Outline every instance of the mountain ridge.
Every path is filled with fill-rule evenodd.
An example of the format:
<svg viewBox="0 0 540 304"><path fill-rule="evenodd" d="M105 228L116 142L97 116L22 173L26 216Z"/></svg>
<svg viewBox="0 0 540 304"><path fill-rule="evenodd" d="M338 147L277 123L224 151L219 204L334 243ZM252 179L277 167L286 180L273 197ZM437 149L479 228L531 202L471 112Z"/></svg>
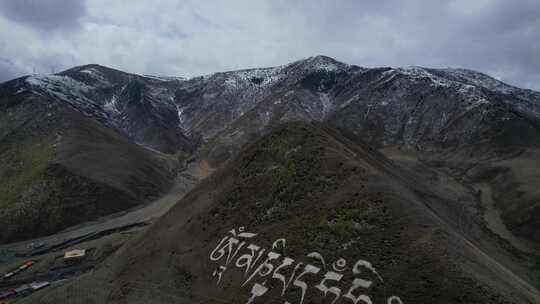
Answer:
<svg viewBox="0 0 540 304"><path fill-rule="evenodd" d="M224 74L229 73L280 68L286 66L304 63L314 63L324 66L324 65L331 66L332 63L339 66L353 66L364 70L375 69L388 69L405 71L412 70L419 70L441 72L449 72L454 77L470 81L476 79L477 84L486 86L487 89L491 87L487 85L490 81L492 84L491 89L495 86L500 86L540 93L534 89L524 88L506 83L491 76L486 73L473 69L460 67L450 67L432 68L418 65L398 66L362 67L357 65L344 63L326 55L316 55L293 61L285 65L262 67L255 67L230 70L213 72L209 74L205 74L188 77L182 76L175 76L171 75L165 76L127 72L117 68L110 67L97 63L89 63L75 66L54 74L40 74L42 73L24 75L16 78L4 81L1 84L18 79L39 75L68 75L78 71L95 68L118 72L129 75L143 77L153 78L157 80L168 81L184 81L202 78L208 78L215 74Z"/></svg>
<svg viewBox="0 0 540 304"><path fill-rule="evenodd" d="M0 230L4 231L0 243L54 234L60 230L122 211L127 212L165 196L168 213L109 260L116 272L100 269L98 277L125 279L125 285L113 285L109 295L120 302L134 288L133 277L160 285L164 275L186 287L192 278L199 293L209 284L194 266L176 258L184 253L195 259L205 252L190 256L186 243L206 247L219 231L245 224L271 233L273 225L293 239L287 228L294 228L310 248L330 244L337 250L359 250L361 243L351 243L345 239L357 235L379 249L368 251L369 259L387 265L382 269L394 287L404 286L406 298L428 303L438 296L449 304L464 299L471 302L535 302L540 281L540 197L537 165L540 161L540 93L510 86L481 73L464 69L396 68L365 68L342 63L325 56L315 56L281 66L230 71L189 78L137 75L93 64L76 67L54 75L31 75L0 84ZM190 189L196 180L209 176L169 210L180 193L169 189ZM213 290L214 295L234 298L241 289ZM140 262L152 269L149 275L130 266ZM327 238L321 239L299 223L308 223ZM421 269L411 282L405 282L413 269ZM52 293L52 302L60 302L65 295ZM396 245L401 253L393 256L388 244ZM370 202L358 202L359 193L365 194ZM375 292L377 299L386 299L380 289ZM440 272L451 278L450 282L441 281ZM291 215L303 218L297 223Z"/></svg>
<svg viewBox="0 0 540 304"><path fill-rule="evenodd" d="M94 64L75 67L54 75L37 75L20 77L18 83L28 83L31 87L24 86L16 88L19 93L36 90L53 95L69 103L82 112L95 117L104 123L124 132L138 143L146 144L155 149L171 153L173 149L186 151L194 149L188 145L190 135L207 140L215 135L267 97L277 91L295 87L298 83L319 95L327 93L336 82L358 79L365 82L365 75L374 74L376 82L369 90L376 90L399 82L410 81L438 89L456 91L457 98L468 101L467 110L485 104L493 104L494 97L520 114L534 120L540 120L540 93L511 86L479 72L465 69L434 69L419 67L381 68L364 68L339 62L329 57L320 55L311 57L280 66L221 72L184 79L166 77L137 75ZM150 127L166 134L155 143L148 138L156 134L140 134L130 121L136 120L140 111L152 113L148 119L154 120ZM354 99L353 95L339 101L322 95L322 113L309 114L312 119L322 120L338 106L342 109ZM222 122L216 125L209 122L216 114ZM209 110L214 112L205 116L204 110ZM142 99L139 105L132 99ZM201 97L197 91L206 91ZM184 136L189 138L175 140ZM126 105L135 105L127 109ZM129 94L125 96L126 87ZM148 107L156 109L143 110Z"/></svg>
<svg viewBox="0 0 540 304"><path fill-rule="evenodd" d="M246 144L282 123L293 121L316 121L325 122L352 136L361 136L362 140L376 148L397 146L404 150L413 151L433 163L444 164L464 178L463 166L469 167L490 161L511 157L540 146L540 93L510 86L481 73L463 69L433 69L417 67L393 68L367 68L346 64L326 56L313 56L281 66L222 72L185 79L132 74L94 64L75 67L54 75L37 75L27 76L0 84L4 107L17 107L17 103L26 100L69 107L134 143L181 160L189 158L204 159L213 167L218 167L232 158ZM524 218L525 213L517 217L516 230L529 231L540 224L533 220ZM458 166L449 155L462 157ZM536 195L525 203L533 207ZM540 209L528 206L536 214ZM508 209L509 214L514 214L515 209ZM6 115L6 124L11 123ZM509 215L507 221L514 222Z"/></svg>

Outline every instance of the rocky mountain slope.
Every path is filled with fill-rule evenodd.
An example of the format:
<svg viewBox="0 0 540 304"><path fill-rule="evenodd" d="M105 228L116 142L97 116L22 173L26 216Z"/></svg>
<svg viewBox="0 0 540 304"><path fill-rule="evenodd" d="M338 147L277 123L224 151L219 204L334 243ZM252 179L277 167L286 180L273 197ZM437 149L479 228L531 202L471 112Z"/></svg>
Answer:
<svg viewBox="0 0 540 304"><path fill-rule="evenodd" d="M481 73L460 69L430 69L418 67L400 68L364 68L345 64L324 56L317 56L278 67L225 72L189 79L135 75L96 65L77 67L55 75L35 75L4 83L2 93L5 100L14 100L30 98L48 103L52 101L65 105L115 131L132 142L169 154L179 153L185 156L196 150L213 165L217 166L231 157L246 143L264 133L274 125L288 121L327 121L346 132L361 136L363 140L378 147L396 145L408 150L427 153L430 159L442 151L460 154L470 160L475 154L480 160L499 159L539 146L540 93L512 87ZM535 221L529 219L512 224L523 235L539 227ZM528 198L527 208L516 208L538 214L534 196Z"/></svg>
<svg viewBox="0 0 540 304"><path fill-rule="evenodd" d="M506 267L520 267L514 262L504 267L484 253L488 245L496 244L496 239L480 229L478 223L470 222L464 235L446 218L441 218L444 208L459 208L437 194L441 185L428 185L414 173L396 165L365 143L350 141L336 130L320 124L288 123L246 147L237 157L198 186L147 232L122 250L95 273L28 300L32 303L69 303L73 298L90 303L199 303L262 303L266 302L317 303L358 301L364 303L531 303L540 300L540 294L524 280L510 272ZM490 253L506 256L504 249L491 247Z"/></svg>
<svg viewBox="0 0 540 304"><path fill-rule="evenodd" d="M145 239L134 245L158 254L170 264L153 261L136 249L114 261L116 272L101 275L126 281L128 287L114 286L108 289L118 302L131 294L133 277L160 284L165 272L173 282L203 287L209 283L196 276L207 266L177 265L186 277L165 271L186 244L200 244L204 249L224 226L247 225L269 232L274 212L281 226L297 231L299 241L321 242L299 227L288 215L310 215L309 225L323 229L314 221L324 214L339 218L353 199L347 191L362 193L369 201L366 208L378 212L382 222L369 222L356 213L337 226L328 225L334 248L324 255L336 254L339 232L351 237L367 227L391 227L377 232L373 240L363 234L361 239L386 253L383 240L396 247L408 261L397 262L399 280L420 266L414 255L427 262L425 277L427 286L404 283L407 299L428 303L427 297L440 298L442 303L456 303L460 289L466 302L499 301L534 303L540 280L540 193L537 186L540 181L540 93L510 86L481 73L464 69L396 68L365 68L343 63L321 55L277 67L224 72L189 79L131 74L97 65L80 66L54 75L31 75L0 84L0 228L3 232L1 243L55 232L72 225L142 204L166 192L181 164L201 161L213 168L225 168L180 203L176 209L191 208L184 216L195 223L173 222L174 210L152 231L184 240L181 244ZM124 265L133 261L160 270L146 276ZM237 297L235 278L228 287L210 292L220 297ZM228 209L220 227L200 224L221 215L207 208ZM433 294L444 284L432 275L440 271L450 278L447 293ZM352 162L360 172L339 171ZM322 210L311 210L308 198L320 205ZM290 125L297 121L323 123L314 125ZM332 198L333 191L346 192L339 200ZM285 123L289 127L268 134ZM385 263L395 257L383 254ZM391 208L391 215L378 209ZM414 235L397 234L400 229ZM385 298L375 290L379 302ZM295 236L283 231L290 240ZM193 208L192 200L201 203ZM192 239L199 234L203 241ZM370 262L379 258L369 255ZM290 148L289 139L297 145Z"/></svg>
<svg viewBox="0 0 540 304"><path fill-rule="evenodd" d="M95 65L77 67L55 75L38 75L27 77L12 89L18 93L28 92L61 100L85 114L121 132L133 141L166 153L179 151L190 152L199 144L218 138L224 141L231 137L232 145L237 147L241 137L259 133L268 126L282 121L299 120L329 120L354 133L360 132L376 145L398 144L407 148L419 150L437 147L459 147L499 136L505 141L514 128L521 128L526 136L515 141L537 142L537 125L540 118L540 93L512 87L481 73L460 69L430 69L418 67L402 68L362 68L338 62L326 56L317 56L278 67L224 72L190 79L134 75Z"/></svg>
<svg viewBox="0 0 540 304"><path fill-rule="evenodd" d="M130 141L120 134L50 96L27 92L16 93L9 90L20 85L21 79L3 84L0 88L0 228L0 242L7 242L47 235L68 227L108 214L125 210L155 199L167 191L175 174L177 160L173 157L144 148Z"/></svg>
<svg viewBox="0 0 540 304"><path fill-rule="evenodd" d="M48 96L63 101L84 114L101 122L106 126L116 129L133 141L163 152L172 153L179 151L190 151L192 147L179 128L179 120L177 109L169 102L172 98L170 86L175 84L175 80L167 81L158 78L133 75L96 65L77 67L55 75L42 76L38 75L26 78L24 86L19 88L19 92L29 92L43 96Z"/></svg>

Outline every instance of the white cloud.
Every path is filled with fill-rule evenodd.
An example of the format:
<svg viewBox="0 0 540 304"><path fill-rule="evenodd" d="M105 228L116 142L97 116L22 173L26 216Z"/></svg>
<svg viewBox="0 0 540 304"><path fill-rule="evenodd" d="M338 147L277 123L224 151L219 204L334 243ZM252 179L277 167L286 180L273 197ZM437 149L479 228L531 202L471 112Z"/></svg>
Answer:
<svg viewBox="0 0 540 304"><path fill-rule="evenodd" d="M236 1L232 0L198 1L131 1L88 0L68 21L36 29L36 24L23 19L33 17L35 13L12 16L7 11L0 18L0 55L14 64L9 73L3 72L0 77L16 76L31 72L34 66L41 72L64 69L81 64L96 63L136 73L192 76L233 69L283 64L301 58L317 54L324 54L346 62L366 66L386 66L415 65L439 67L454 66L471 68L490 73L496 73L504 80L517 85L540 89L540 61L536 60L540 49L539 13L540 3L528 0L511 3L499 0L455 1L445 5L435 1L334 1L328 0L294 1ZM51 22L46 17L40 22Z"/></svg>

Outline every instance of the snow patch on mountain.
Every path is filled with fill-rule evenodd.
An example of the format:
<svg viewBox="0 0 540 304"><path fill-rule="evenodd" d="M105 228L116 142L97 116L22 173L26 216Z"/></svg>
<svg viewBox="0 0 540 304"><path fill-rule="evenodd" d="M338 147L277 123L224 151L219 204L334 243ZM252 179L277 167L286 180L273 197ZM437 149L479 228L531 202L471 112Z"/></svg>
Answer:
<svg viewBox="0 0 540 304"><path fill-rule="evenodd" d="M112 114L120 114L120 113L117 108L118 98L118 96L117 95L113 95L110 101L106 102L104 106L105 111L106 111Z"/></svg>
<svg viewBox="0 0 540 304"><path fill-rule="evenodd" d="M268 68L255 69L243 70L232 72L227 72L226 75L225 83L229 88L236 89L247 86L261 89L271 86L277 82L285 76L281 73L283 69L283 65L278 67Z"/></svg>
<svg viewBox="0 0 540 304"><path fill-rule="evenodd" d="M329 57L323 56L314 56L303 60L305 63L307 68L311 70L320 71L332 72L349 67L349 65L342 63L336 61Z"/></svg>
<svg viewBox="0 0 540 304"><path fill-rule="evenodd" d="M90 86L71 77L58 75L31 75L24 80L28 83L35 94L44 95L48 95L70 105L85 115L90 117L94 117L101 121L108 126L114 126L116 123L105 109L97 102L87 97L87 95L94 87Z"/></svg>
<svg viewBox="0 0 540 304"><path fill-rule="evenodd" d="M96 82L95 85L103 87L111 85L109 81L107 81L104 75L97 69L92 67L88 67L79 71L79 73L85 74L91 78Z"/></svg>
<svg viewBox="0 0 540 304"><path fill-rule="evenodd" d="M322 111L323 117L326 117L331 111L333 107L333 104L328 93L322 93L324 94L320 94L320 98L322 106Z"/></svg>
<svg viewBox="0 0 540 304"><path fill-rule="evenodd" d="M421 67L415 66L411 66L409 67L403 67L392 70L389 72L394 72L411 77L418 80L423 79L429 79L433 85L441 87L451 87L451 82L446 79L437 76L431 73L425 69Z"/></svg>
<svg viewBox="0 0 540 304"><path fill-rule="evenodd" d="M438 69L464 82L468 82L477 86L483 87L488 89L502 93L507 94L511 93L518 88L513 87L493 78L482 73L470 70L465 69L453 68L448 68L444 69Z"/></svg>
<svg viewBox="0 0 540 304"><path fill-rule="evenodd" d="M186 121L184 113L186 107L183 107L176 105L176 109L178 118L178 124L180 129L185 132L189 130L188 129L185 125L185 121Z"/></svg>
<svg viewBox="0 0 540 304"><path fill-rule="evenodd" d="M41 89L50 94L58 98L71 103L75 101L79 103L86 102L93 104L95 103L91 100L86 98L84 94L90 91L91 87L68 76L50 75L34 75L27 78L26 82L32 86Z"/></svg>
<svg viewBox="0 0 540 304"><path fill-rule="evenodd" d="M176 81L185 81L189 79L184 77L178 76L168 76L150 75L145 74L143 75L138 75L141 77L149 79L161 81L165 82Z"/></svg>
<svg viewBox="0 0 540 304"><path fill-rule="evenodd" d="M367 107L365 115L370 117L375 108L384 107L386 111L394 111L400 104L399 98L393 96L392 89L397 89L396 96L415 90L439 96L443 92L451 104L441 106L451 108L459 104L459 111L483 111L490 108L483 106L492 102L506 102L515 112L526 113L530 117L540 118L540 93L512 87L481 73L462 69L433 69L414 66L409 67L369 69L345 64L324 56L315 56L281 66L215 73L188 79L172 77L129 74L93 65L76 68L59 75L32 75L25 80L31 86L23 86L36 94L48 94L72 105L84 113L102 118L105 123L129 132L129 120L138 121L140 117L129 117L129 98L140 98L149 109L160 114L154 116L163 119L162 125L178 124L181 131L185 134L197 132L207 139L232 125L238 118L256 108L262 125L269 123L270 119L291 119L300 117L321 120L330 116L336 111L353 103L365 101L360 97L363 91L353 91L357 84L359 90L380 89L376 92L382 92L390 86L389 97L380 99ZM334 80L337 84L335 88L346 87L340 91L331 88L327 91L303 87L304 80L317 77ZM361 73L368 73L357 79L366 79L366 83L355 83L351 82ZM273 110L262 107L258 110L257 105L266 100ZM286 112L283 117L275 114L277 110ZM123 92L127 85L129 92ZM169 121L172 114L174 121ZM437 127L445 123L437 123Z"/></svg>
<svg viewBox="0 0 540 304"><path fill-rule="evenodd" d="M399 75L403 75L415 81L419 81L428 80L430 85L440 88L454 89L464 102L466 103L465 110L468 111L480 105L489 103L489 99L482 90L481 82L468 81L466 78L451 78L443 77L425 68L416 66L412 66L410 67L402 67L393 69L383 72L383 81L378 83L377 86L381 86L383 84L394 80ZM463 73L460 77L464 77Z"/></svg>

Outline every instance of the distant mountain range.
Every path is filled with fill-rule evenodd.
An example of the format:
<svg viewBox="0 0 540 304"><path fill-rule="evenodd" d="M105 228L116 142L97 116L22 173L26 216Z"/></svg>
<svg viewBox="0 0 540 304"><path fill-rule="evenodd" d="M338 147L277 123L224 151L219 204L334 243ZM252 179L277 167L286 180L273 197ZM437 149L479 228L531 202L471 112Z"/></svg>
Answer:
<svg viewBox="0 0 540 304"><path fill-rule="evenodd" d="M192 151L197 146L227 132L255 133L279 121L300 120L328 121L338 117L344 122L354 112L357 125L348 127L353 131L361 131L375 124L380 134L373 138L379 145L398 144L415 149L445 145L466 144L482 136L487 123L498 124L501 120L506 125L523 121L537 123L540 118L540 93L510 86L479 72L461 69L431 69L419 67L399 68L364 68L345 64L324 56L315 56L279 67L223 72L189 79L138 75L123 72L97 65L89 65L73 68L55 75L35 75L4 83L5 94L14 94L19 97L40 96L60 101L120 132L135 142L163 152ZM242 130L241 123L254 121L256 129ZM464 125L471 127L464 132Z"/></svg>

